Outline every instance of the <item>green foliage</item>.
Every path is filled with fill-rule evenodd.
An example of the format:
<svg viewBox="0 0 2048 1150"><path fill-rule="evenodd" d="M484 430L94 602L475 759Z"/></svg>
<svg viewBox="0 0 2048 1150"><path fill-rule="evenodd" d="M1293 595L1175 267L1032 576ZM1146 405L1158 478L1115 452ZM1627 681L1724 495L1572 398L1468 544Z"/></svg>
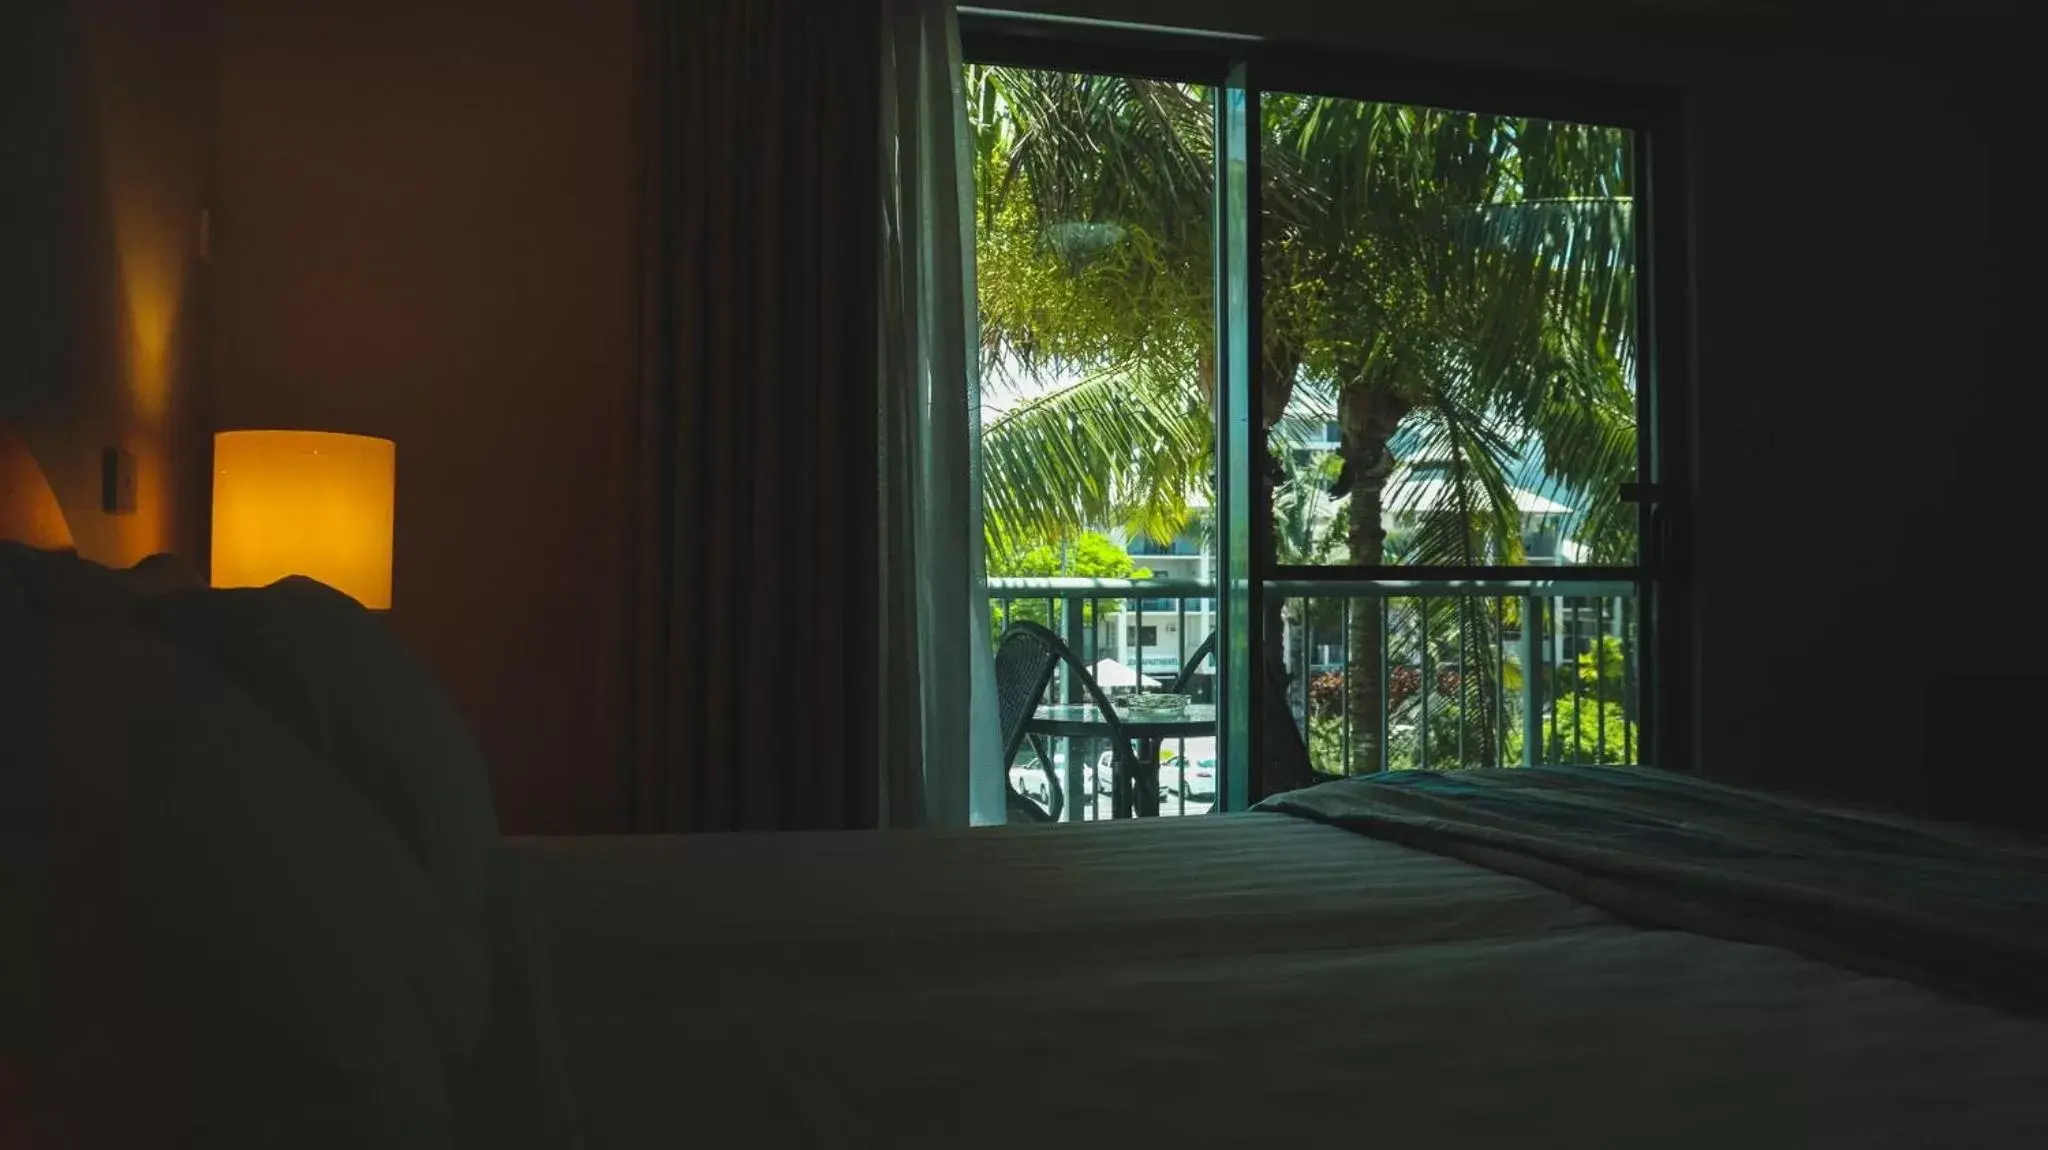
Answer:
<svg viewBox="0 0 2048 1150"><path fill-rule="evenodd" d="M1170 542L1192 523L1191 494L1202 489L1213 469L1209 418L1204 402L1151 373L1163 369L1158 362L1141 362L1102 371L1011 406L985 419L982 444L986 543L990 555L1012 553L1092 527L1115 524L1161 543Z"/></svg>
<svg viewBox="0 0 2048 1150"><path fill-rule="evenodd" d="M1098 532L1083 532L1064 545L1043 545L989 559L988 572L991 577L1131 579L1151 578L1151 570L1138 566L1120 545ZM1010 605L1009 621L1024 620L1059 629L1054 613L1058 600L1049 605L1046 599L1019 598ZM1099 604L1106 615L1117 610L1118 601L1081 601L1084 624L1093 626ZM999 635L1003 622L1000 604L992 604L992 634Z"/></svg>
<svg viewBox="0 0 2048 1150"><path fill-rule="evenodd" d="M1317 770L1331 774L1344 774L1343 720L1336 715L1311 716L1307 740L1311 765Z"/></svg>
<svg viewBox="0 0 2048 1150"><path fill-rule="evenodd" d="M1364 460L1381 453L1397 428L1411 433L1414 459L1437 468L1449 497L1416 512L1390 553L1410 563L1512 562L1519 547L1519 519L1506 478L1528 439L1541 441L1555 485L1594 506L1594 520L1633 464L1633 342L1632 171L1625 133L1611 129L1357 101L1273 94L1264 100L1265 242L1263 249L1268 368L1333 386L1351 452Z"/></svg>
<svg viewBox="0 0 2048 1150"><path fill-rule="evenodd" d="M1628 765L1640 759L1643 750L1636 726L1627 720L1623 705L1611 698L1605 702L1590 695L1565 695L1556 700L1542 724L1542 752L1538 761L1549 764ZM1520 763L1522 742L1520 730L1511 730L1508 739L1510 763Z"/></svg>
<svg viewBox="0 0 2048 1150"><path fill-rule="evenodd" d="M1503 633L1503 637L1519 634L1522 622L1522 600L1516 596L1507 596L1490 602L1497 612L1499 626Z"/></svg>
<svg viewBox="0 0 2048 1150"><path fill-rule="evenodd" d="M1061 72L970 66L966 79L974 103L970 118L976 142L977 254L980 259L984 350L1006 350L1028 370L1047 363L1098 367L1209 343L1213 123L1206 89L1159 81Z"/></svg>
<svg viewBox="0 0 2048 1150"><path fill-rule="evenodd" d="M1298 384L1334 398L1351 494L1331 501L1328 476L1299 476L1274 490L1275 537L1283 562L1464 564L1519 561L1521 520L1510 484L1526 445L1541 444L1551 498L1582 508L1573 530L1596 562L1632 562L1634 509L1617 501L1635 466L1634 153L1621 129L1271 92L1261 101L1263 342L1256 375L1269 414L1281 413ZM1041 543L1112 525L1165 542L1190 524L1193 507L1214 496L1213 116L1207 90L1154 80L974 66L966 74L973 142L985 414L982 444L989 555L1027 557ZM1433 468L1445 497L1426 507L1381 506L1386 466L1397 432L1413 465ZM1481 726L1480 757L1508 749L1496 723ZM1440 618L1420 628L1441 666ZM1464 695L1493 698L1478 666ZM1268 436L1286 459L1286 421ZM1380 537L1383 511L1397 519L1394 539ZM1439 721L1432 715L1430 759L1438 763Z"/></svg>
<svg viewBox="0 0 2048 1150"><path fill-rule="evenodd" d="M1524 739L1520 726L1520 701L1512 693L1507 696L1506 716L1494 717L1476 693L1463 704L1455 695L1431 698L1428 727L1429 766L1435 770L1493 766L1517 767L1522 764ZM1567 695L1554 704L1555 730L1549 713L1543 717L1538 762L1548 764L1628 765L1640 758L1643 749L1635 725L1627 720L1621 703ZM1420 766L1421 725L1419 703L1412 701L1398 711L1390 735L1386 769L1413 769ZM1469 706L1470 719L1463 722L1463 742L1459 741L1461 721ZM1341 762L1333 748L1329 763Z"/></svg>
<svg viewBox="0 0 2048 1150"><path fill-rule="evenodd" d="M1625 672L1628 665L1623 640L1614 636L1602 636L1586 650L1576 657L1576 675L1579 688L1582 692L1611 699L1619 699L1625 696L1627 688Z"/></svg>
<svg viewBox="0 0 2048 1150"><path fill-rule="evenodd" d="M1520 739L1509 737L1505 728L1515 725L1519 711L1519 670L1510 666L1504 712L1497 706L1502 700L1493 693L1490 676L1476 673L1468 679L1453 669L1441 668L1434 671L1428 705L1428 763L1432 769L1519 764ZM1387 695L1392 701L1387 717L1388 744L1385 769L1413 769L1420 766L1424 720L1419 671L1411 666L1391 668ZM1345 774L1346 759L1342 712L1343 682L1339 672L1314 675L1309 682L1309 749L1313 765L1322 772Z"/></svg>
<svg viewBox="0 0 2048 1150"><path fill-rule="evenodd" d="M1192 501L1213 487L1213 423L1208 400L1212 338L1210 219L1211 126L1204 91L1164 82L977 66L967 69L971 129L976 143L976 228L983 386L993 405L982 426L985 518L990 554L1014 552L1082 530L1112 524L1166 543L1189 526ZM1047 381L1069 381L1021 403L1013 397L1028 383L1034 392Z"/></svg>
<svg viewBox="0 0 2048 1150"><path fill-rule="evenodd" d="M1112 579L1148 578L1151 572L1138 566L1120 545L1099 532L1082 532L1064 546L1042 545L989 560L988 574L997 577L1070 577Z"/></svg>
<svg viewBox="0 0 2048 1150"><path fill-rule="evenodd" d="M1520 716L1523 681L1520 666L1508 660L1503 678L1503 695L1492 696L1487 680L1477 675L1468 683L1452 670L1440 669L1432 676L1428 718L1428 763L1431 769L1521 765L1524 742ZM1610 647L1605 699L1596 694L1595 661L1589 652L1578 665L1586 674L1576 695L1568 684L1542 713L1539 763L1626 765L1640 760L1643 750L1636 725L1628 721L1621 696L1618 647ZM1388 745L1384 769L1402 770L1420 767L1423 723L1419 674L1411 665L1391 669L1389 686ZM1341 712L1342 676L1321 673L1311 679L1308 742L1312 762L1320 770L1343 773L1345 745Z"/></svg>
<svg viewBox="0 0 2048 1150"><path fill-rule="evenodd" d="M1345 554L1345 535L1348 525L1348 509L1329 498L1329 486L1336 476L1336 457L1296 461L1290 453L1282 453L1284 480L1275 487L1272 497L1273 535L1277 561L1283 564L1313 565L1343 562Z"/></svg>
<svg viewBox="0 0 2048 1150"><path fill-rule="evenodd" d="M1630 513L1613 495L1634 467L1633 154L1621 129L1276 93L1262 101L1264 376L1269 408L1283 407L1297 378L1316 381L1340 399L1340 417L1383 438L1406 426L1454 494L1405 531L1397 557L1406 562L1511 561L1520 543L1507 475L1531 435L1542 442L1554 493L1590 507L1577 529L1597 560L1631 559ZM1206 89L1145 79L973 66L966 75L975 148L976 212L985 389L999 397L1016 371L1034 381L1081 379L1020 408L1002 406L983 429L991 551L1008 551L1087 527L1117 523L1165 540L1185 526L1190 500L1211 493L1213 120Z"/></svg>
<svg viewBox="0 0 2048 1150"><path fill-rule="evenodd" d="M1476 680L1462 689L1454 677L1445 691L1432 690L1427 718L1428 766L1434 770L1519 764L1519 744L1505 737L1504 727L1511 726L1518 709L1517 700L1509 699L1508 715L1502 716L1493 705L1485 683ZM1422 766L1423 716L1419 696L1397 708L1390 724L1387 769L1413 769Z"/></svg>

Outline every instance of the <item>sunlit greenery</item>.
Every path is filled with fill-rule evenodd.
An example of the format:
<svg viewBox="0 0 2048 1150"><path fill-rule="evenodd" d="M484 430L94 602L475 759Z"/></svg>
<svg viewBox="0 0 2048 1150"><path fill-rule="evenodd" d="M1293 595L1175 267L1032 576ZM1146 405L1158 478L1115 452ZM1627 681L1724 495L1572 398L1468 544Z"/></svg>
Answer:
<svg viewBox="0 0 2048 1150"><path fill-rule="evenodd" d="M1082 530L1114 526L1167 543L1189 525L1190 500L1211 488L1213 436L1206 393L1211 361L1210 143L1206 97L1196 88L1063 73L970 67L968 78L976 156L976 233L984 390L1002 409L984 422L985 502L990 554L1007 554Z"/></svg>
<svg viewBox="0 0 2048 1150"><path fill-rule="evenodd" d="M989 574L996 577L1017 578L1075 577L1105 579L1149 579L1151 571L1136 564L1121 546L1098 532L1083 532L1065 544L1046 544L989 559ZM1010 622L1028 621L1055 628L1060 624L1052 605L1044 598L1020 598L1009 603L1007 612L1000 601L991 605L993 635ZM1121 600L1081 600L1082 622L1092 626L1099 609L1112 613Z"/></svg>
<svg viewBox="0 0 2048 1150"><path fill-rule="evenodd" d="M1573 533L1595 563L1634 561L1633 511L1617 498L1635 463L1633 157L1626 133L1613 129L1327 98L1267 94L1261 104L1264 337L1257 384L1270 420L1299 392L1326 395L1343 435L1334 474L1288 477L1280 466L1263 469L1283 561L1460 565L1519 562L1523 543L1511 482L1527 450L1541 448L1547 491L1578 509ZM989 554L1011 557L1088 530L1116 528L1165 542L1187 528L1213 484L1213 109L1207 90L1163 81L972 66L966 76L973 141L984 388L992 400L983 439ZM1501 685L1481 660L1460 687L1474 712L1465 741L1486 758L1520 734L1498 720ZM1448 497L1428 508L1386 507L1387 481L1396 462L1426 462L1443 477ZM1421 642L1498 645L1502 628L1494 612L1448 611L1419 632ZM1378 714L1389 702L1374 657L1344 675L1347 714ZM1377 724L1359 724L1344 769L1367 772L1394 764L1377 744ZM1377 653L1383 640L1377 611L1352 612L1349 650ZM1409 513L1391 547L1383 521L1389 511ZM1266 431L1278 448L1291 430L1277 419Z"/></svg>
<svg viewBox="0 0 2048 1150"><path fill-rule="evenodd" d="M1636 726L1627 719L1622 703L1613 699L1602 701L1589 694L1563 696L1555 701L1552 713L1542 717L1540 761L1553 764L1624 765L1636 761L1643 751ZM1523 740L1520 730L1510 728L1507 741L1509 763L1520 763Z"/></svg>
<svg viewBox="0 0 2048 1150"><path fill-rule="evenodd" d="M1538 709L1539 739L1535 761L1550 764L1625 765L1639 760L1643 750L1637 725L1629 720L1618 683L1611 682L1603 696L1587 681L1575 694L1569 686ZM1439 769L1463 766L1521 766L1525 739L1520 724L1521 669L1510 661L1506 716L1485 716L1464 711L1467 705L1487 705L1453 685L1431 697L1428 719L1428 764ZM1393 705L1386 770L1404 770L1422 767L1423 716L1420 695L1410 695ZM1346 760L1344 719L1332 709L1311 712L1305 733L1312 764L1321 771L1336 772ZM1490 722L1502 729L1497 751L1480 741Z"/></svg>

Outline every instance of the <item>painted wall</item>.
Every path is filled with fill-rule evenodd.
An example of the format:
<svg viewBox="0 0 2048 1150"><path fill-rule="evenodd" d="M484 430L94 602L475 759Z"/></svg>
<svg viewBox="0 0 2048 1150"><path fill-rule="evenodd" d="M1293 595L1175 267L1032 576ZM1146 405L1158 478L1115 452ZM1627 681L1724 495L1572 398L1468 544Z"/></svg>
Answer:
<svg viewBox="0 0 2048 1150"><path fill-rule="evenodd" d="M119 566L163 550L203 559L206 452L206 272L199 259L199 219L212 165L212 5L174 0L30 0L10 12L0 60L5 119L0 126L0 319L0 417L21 431L52 483L83 555ZM126 449L137 463L138 499L133 514L107 515L101 507L100 452L111 445Z"/></svg>
<svg viewBox="0 0 2048 1150"><path fill-rule="evenodd" d="M399 445L393 626L425 657L464 709L496 771L501 822L509 832L602 830L616 825L623 652L624 455L635 353L633 88L636 7L632 0L457 0L445 3L225 0L220 65L219 203L216 218L217 426L305 428L391 436Z"/></svg>

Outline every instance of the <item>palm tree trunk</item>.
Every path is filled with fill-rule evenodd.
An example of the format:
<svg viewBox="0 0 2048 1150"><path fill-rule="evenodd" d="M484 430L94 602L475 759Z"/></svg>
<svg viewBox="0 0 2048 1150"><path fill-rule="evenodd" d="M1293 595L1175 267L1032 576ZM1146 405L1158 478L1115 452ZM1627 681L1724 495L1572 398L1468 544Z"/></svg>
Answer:
<svg viewBox="0 0 2048 1150"><path fill-rule="evenodd" d="M1359 598L1351 606L1348 640L1349 660L1344 679L1346 721L1352 727L1350 774L1369 774L1385 769L1384 748L1380 747L1381 717L1385 702L1381 652L1386 639L1380 599ZM1385 532L1379 517L1385 481L1384 474L1355 479L1351 491L1351 514L1348 535L1352 563L1377 562L1385 545Z"/></svg>
<svg viewBox="0 0 2048 1150"><path fill-rule="evenodd" d="M1340 450L1349 486L1349 518L1347 536L1350 564L1358 566L1383 564L1386 534L1382 521L1384 490L1393 465L1389 442L1406 408L1386 392L1355 384L1344 388L1339 394ZM1380 745L1381 720L1386 698L1381 653L1386 637L1379 600L1367 598L1355 601L1349 618L1349 660L1344 680L1346 722L1351 728L1351 754L1347 769L1350 774L1373 774L1386 768L1385 748Z"/></svg>
<svg viewBox="0 0 2048 1150"><path fill-rule="evenodd" d="M1299 356L1270 353L1260 359L1260 381L1264 426L1255 446L1260 458L1252 480L1263 488L1265 506L1271 508L1275 491L1285 478L1284 468L1270 455L1272 430L1284 412L1299 365ZM1291 696L1294 691L1289 678L1285 630L1285 603L1280 597L1270 595L1264 599L1260 661L1263 689ZM1310 779L1283 779L1270 776L1264 779L1264 792L1272 794L1308 785ZM1309 731L1302 729L1301 740L1307 745ZM1206 365L1213 376L1213 357Z"/></svg>

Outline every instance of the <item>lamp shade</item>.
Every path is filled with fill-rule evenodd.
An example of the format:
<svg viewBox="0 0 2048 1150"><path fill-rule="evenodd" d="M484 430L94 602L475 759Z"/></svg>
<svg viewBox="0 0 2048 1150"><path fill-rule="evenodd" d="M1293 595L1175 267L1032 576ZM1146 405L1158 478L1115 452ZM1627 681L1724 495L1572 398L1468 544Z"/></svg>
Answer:
<svg viewBox="0 0 2048 1150"><path fill-rule="evenodd" d="M372 609L389 609L392 597L392 555L395 494L395 443L386 439L324 432L251 430L218 433L215 438L211 570L212 585L221 588L264 586L288 575L304 575L333 587Z"/></svg>

